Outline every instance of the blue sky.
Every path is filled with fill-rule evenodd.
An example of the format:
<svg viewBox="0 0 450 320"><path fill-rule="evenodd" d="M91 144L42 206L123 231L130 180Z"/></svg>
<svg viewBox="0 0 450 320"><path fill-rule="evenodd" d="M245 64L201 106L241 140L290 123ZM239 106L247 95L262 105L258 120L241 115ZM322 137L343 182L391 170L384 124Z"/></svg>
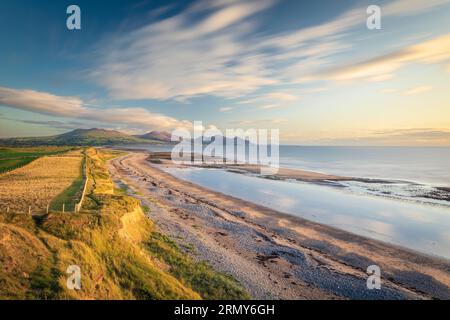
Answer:
<svg viewBox="0 0 450 320"><path fill-rule="evenodd" d="M47 135L64 132L77 127L103 127L132 133L188 127L192 121L203 121L205 127L230 128L280 128L281 142L291 144L346 145L450 145L450 96L448 92L450 76L450 4L449 0L335 1L260 0L174 1L24 1L2 0L0 15L0 137ZM366 8L373 3L382 8L382 30L369 30L366 26ZM82 29L71 31L66 28L66 8L72 4L79 5L82 13Z"/></svg>

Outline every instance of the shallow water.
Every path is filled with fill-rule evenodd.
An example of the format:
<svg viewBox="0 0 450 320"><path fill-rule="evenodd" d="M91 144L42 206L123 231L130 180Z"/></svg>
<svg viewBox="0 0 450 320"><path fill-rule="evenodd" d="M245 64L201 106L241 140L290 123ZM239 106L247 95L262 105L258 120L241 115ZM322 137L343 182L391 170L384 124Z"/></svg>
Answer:
<svg viewBox="0 0 450 320"><path fill-rule="evenodd" d="M305 183L285 181L277 181L212 169L189 169L165 168L166 171L177 177L232 196L259 204L275 210L345 230L356 234L402 246L428 254L444 257L450 259L450 207L426 205L397 200L355 194L347 190Z"/></svg>
<svg viewBox="0 0 450 320"><path fill-rule="evenodd" d="M352 147L310 146L291 146L281 145L279 153L281 167L295 168L338 175L365 178L374 178L390 180L401 180L439 186L450 186L450 147ZM170 152L174 146L168 145L137 145L132 148L139 148L155 152L165 151Z"/></svg>
<svg viewBox="0 0 450 320"><path fill-rule="evenodd" d="M366 179L366 178L387 180L383 183L378 183L359 181L349 181L340 183L342 187L356 194L377 196L416 202L450 206L450 191L438 187L450 187L450 148L446 147L334 147L299 146L280 146L280 166L351 177ZM155 145L141 145L139 148L151 151L171 151L173 146Z"/></svg>

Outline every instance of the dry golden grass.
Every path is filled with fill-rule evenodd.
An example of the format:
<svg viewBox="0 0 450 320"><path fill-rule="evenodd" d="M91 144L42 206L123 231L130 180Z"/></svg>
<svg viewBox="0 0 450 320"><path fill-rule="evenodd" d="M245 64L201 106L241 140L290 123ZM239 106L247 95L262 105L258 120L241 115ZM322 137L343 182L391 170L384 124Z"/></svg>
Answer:
<svg viewBox="0 0 450 320"><path fill-rule="evenodd" d="M90 186L86 201L97 209L89 212L68 213L54 212L37 217L11 212L7 214L0 210L0 299L176 299L248 299L249 297L236 281L223 274L215 273L213 269L205 264L194 261L178 249L176 243L156 231L156 227L143 212L138 200L128 196L114 193L114 186L106 166L106 161L120 154L109 152L99 152L93 148L86 151ZM7 179L0 177L1 190L7 189L7 182L35 174L25 180L32 185L35 179L48 179L52 182L59 177L75 176L80 163L69 163L67 157L62 161L55 159L36 160L27 170L16 170L15 175ZM69 265L78 265L82 273L82 290L69 290L66 285L67 277L66 270ZM55 161L52 167L64 168L48 177L50 171L42 169L49 166L49 161ZM63 184L71 184L69 179L57 183L59 190L63 189Z"/></svg>
<svg viewBox="0 0 450 320"><path fill-rule="evenodd" d="M82 159L80 151L71 151L70 153L59 156L50 156L40 158L25 166L0 176L0 211L6 211L8 206L11 212L27 212L30 205L33 213L44 211L53 198L69 187L72 183L80 174Z"/></svg>

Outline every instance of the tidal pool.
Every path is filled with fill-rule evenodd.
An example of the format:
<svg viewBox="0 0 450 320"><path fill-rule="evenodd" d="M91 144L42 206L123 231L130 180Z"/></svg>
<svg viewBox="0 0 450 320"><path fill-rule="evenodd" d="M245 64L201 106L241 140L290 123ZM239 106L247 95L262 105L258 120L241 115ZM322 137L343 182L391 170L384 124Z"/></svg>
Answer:
<svg viewBox="0 0 450 320"><path fill-rule="evenodd" d="M167 172L179 178L195 183L213 190L268 207L272 209L351 232L360 235L409 248L417 251L450 259L450 207L434 205L428 205L372 196L359 195L337 188L306 183L286 181L278 181L213 169L193 169L165 168Z"/></svg>

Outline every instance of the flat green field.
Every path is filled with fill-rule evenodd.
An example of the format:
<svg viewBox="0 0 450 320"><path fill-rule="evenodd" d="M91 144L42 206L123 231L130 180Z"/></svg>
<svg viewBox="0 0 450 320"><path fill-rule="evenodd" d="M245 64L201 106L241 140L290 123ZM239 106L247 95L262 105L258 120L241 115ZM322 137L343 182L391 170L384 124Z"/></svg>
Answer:
<svg viewBox="0 0 450 320"><path fill-rule="evenodd" d="M36 147L34 148L0 148L0 174L13 170L26 165L40 157L47 155L53 155L63 153L73 148L67 147Z"/></svg>

